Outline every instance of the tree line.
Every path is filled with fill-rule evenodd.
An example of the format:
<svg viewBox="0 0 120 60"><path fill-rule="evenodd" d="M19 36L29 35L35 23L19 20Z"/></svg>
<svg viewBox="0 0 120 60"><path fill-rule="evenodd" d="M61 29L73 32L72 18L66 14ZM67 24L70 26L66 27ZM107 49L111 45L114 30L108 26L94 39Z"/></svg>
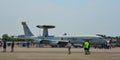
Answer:
<svg viewBox="0 0 120 60"><path fill-rule="evenodd" d="M109 36L101 34L97 34L95 35L100 36L106 39L116 39L120 38L120 36Z"/></svg>
<svg viewBox="0 0 120 60"><path fill-rule="evenodd" d="M0 40L4 41L2 40L10 41L14 41L12 40L17 41L28 41L28 39L24 39L24 35L12 36L7 35L9 34L3 34L1 39L0 37Z"/></svg>

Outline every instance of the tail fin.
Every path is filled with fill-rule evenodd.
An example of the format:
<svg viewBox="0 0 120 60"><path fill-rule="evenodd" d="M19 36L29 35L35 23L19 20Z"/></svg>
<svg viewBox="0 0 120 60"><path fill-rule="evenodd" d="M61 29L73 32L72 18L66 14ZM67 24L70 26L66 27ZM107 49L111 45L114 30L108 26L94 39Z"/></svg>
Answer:
<svg viewBox="0 0 120 60"><path fill-rule="evenodd" d="M26 22L22 22L23 27L25 36L26 37L34 36L27 25Z"/></svg>

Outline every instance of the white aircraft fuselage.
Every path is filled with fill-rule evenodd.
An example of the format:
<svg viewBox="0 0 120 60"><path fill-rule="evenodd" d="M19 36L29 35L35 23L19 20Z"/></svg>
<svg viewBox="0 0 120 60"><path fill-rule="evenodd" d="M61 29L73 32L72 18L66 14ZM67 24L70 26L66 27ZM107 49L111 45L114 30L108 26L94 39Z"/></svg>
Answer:
<svg viewBox="0 0 120 60"><path fill-rule="evenodd" d="M30 39L31 39L33 43L41 43L43 41L44 43L44 41L48 43L49 44L56 44L60 42L68 42L69 41L73 44L83 44L85 40L89 40L91 44L105 44L106 43L105 39L99 36L66 36L68 35L60 36L49 36L48 33L48 29L52 27L47 25L41 26L36 26L42 28L43 28L43 36L41 36L35 37L30 30L26 23L27 22L22 22L23 27L25 35L25 38ZM54 27L53 25L52 28Z"/></svg>

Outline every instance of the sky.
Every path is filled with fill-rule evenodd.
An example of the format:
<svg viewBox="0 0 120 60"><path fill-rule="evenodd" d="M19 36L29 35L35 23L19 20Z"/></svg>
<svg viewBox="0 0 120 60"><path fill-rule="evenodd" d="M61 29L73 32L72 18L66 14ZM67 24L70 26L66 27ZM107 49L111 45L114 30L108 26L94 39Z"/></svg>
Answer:
<svg viewBox="0 0 120 60"><path fill-rule="evenodd" d="M38 25L54 25L57 27L49 30L49 34L52 35L64 35L62 34L67 33L70 35L89 35L102 34L112 36L120 36L120 0L0 0L0 36L1 38L3 34L8 34L9 36L14 35L22 35L24 34L22 25L21 24L22 21L26 21L30 29L35 36L42 34L42 29L39 29L35 26Z"/></svg>

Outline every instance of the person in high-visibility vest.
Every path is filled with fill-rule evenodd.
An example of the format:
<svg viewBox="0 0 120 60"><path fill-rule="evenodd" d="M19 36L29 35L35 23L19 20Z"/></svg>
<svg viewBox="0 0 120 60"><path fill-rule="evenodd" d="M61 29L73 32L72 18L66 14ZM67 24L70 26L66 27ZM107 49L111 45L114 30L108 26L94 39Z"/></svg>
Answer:
<svg viewBox="0 0 120 60"><path fill-rule="evenodd" d="M89 55L90 53L89 48L90 50L90 44L89 40L86 40L84 43L84 47L85 55Z"/></svg>

